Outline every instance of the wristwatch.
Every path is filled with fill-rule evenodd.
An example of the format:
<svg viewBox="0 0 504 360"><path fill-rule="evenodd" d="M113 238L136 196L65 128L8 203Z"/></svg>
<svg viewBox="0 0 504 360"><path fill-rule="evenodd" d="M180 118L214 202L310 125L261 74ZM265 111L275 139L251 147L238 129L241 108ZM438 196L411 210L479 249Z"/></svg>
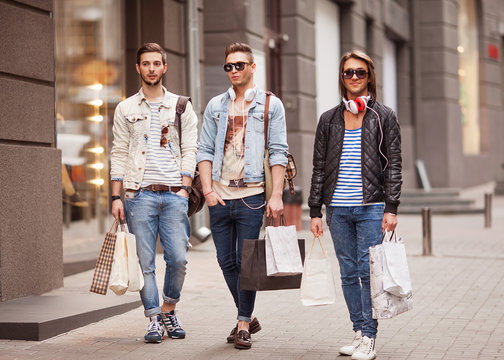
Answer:
<svg viewBox="0 0 504 360"><path fill-rule="evenodd" d="M180 188L187 191L189 195L190 194L194 191L193 190L191 186L188 186L182 185Z"/></svg>
<svg viewBox="0 0 504 360"><path fill-rule="evenodd" d="M121 198L121 197L116 195L112 195L111 198L111 200L112 202Z"/></svg>

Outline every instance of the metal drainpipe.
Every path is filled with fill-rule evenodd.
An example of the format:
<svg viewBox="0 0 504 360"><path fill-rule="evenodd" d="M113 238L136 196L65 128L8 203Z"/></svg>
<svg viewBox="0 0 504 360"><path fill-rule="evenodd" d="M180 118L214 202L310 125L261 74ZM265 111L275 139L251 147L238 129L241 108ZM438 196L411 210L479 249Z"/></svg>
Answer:
<svg viewBox="0 0 504 360"><path fill-rule="evenodd" d="M200 52L199 26L198 11L198 0L188 0L186 10L186 22L187 26L186 31L187 72L188 83L189 87L189 95L191 98L193 108L198 118L201 118L201 91ZM202 241L206 240L206 234L209 234L209 230L205 226L205 217L206 207L198 213L194 214L191 218L191 232L198 240Z"/></svg>

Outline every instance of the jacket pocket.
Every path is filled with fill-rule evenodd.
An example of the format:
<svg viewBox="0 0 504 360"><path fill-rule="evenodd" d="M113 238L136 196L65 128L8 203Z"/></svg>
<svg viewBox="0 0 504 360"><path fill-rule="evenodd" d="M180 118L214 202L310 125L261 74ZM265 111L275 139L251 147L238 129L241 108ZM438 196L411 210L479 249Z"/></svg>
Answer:
<svg viewBox="0 0 504 360"><path fill-rule="evenodd" d="M130 123L134 124L140 122L138 121L146 120L147 116L142 114L128 114L130 115L125 115L126 120Z"/></svg>
<svg viewBox="0 0 504 360"><path fill-rule="evenodd" d="M259 133L264 133L265 122L264 121L264 113L255 113L253 114L252 114L254 125L254 130Z"/></svg>
<svg viewBox="0 0 504 360"><path fill-rule="evenodd" d="M144 132L144 127L145 121L147 118L147 116L142 114L127 114L129 115L125 115L125 117L131 130L133 134L138 135L142 135Z"/></svg>

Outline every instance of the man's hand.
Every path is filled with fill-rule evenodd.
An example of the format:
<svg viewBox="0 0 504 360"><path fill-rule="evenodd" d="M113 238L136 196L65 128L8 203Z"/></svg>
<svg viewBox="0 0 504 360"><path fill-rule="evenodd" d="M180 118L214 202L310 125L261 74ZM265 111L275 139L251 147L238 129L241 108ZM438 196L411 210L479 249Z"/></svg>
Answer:
<svg viewBox="0 0 504 360"><path fill-rule="evenodd" d="M267 218L272 216L275 220L276 219L283 213L283 205L282 196L280 195L272 195L269 201L268 202L266 209L266 214Z"/></svg>
<svg viewBox="0 0 504 360"><path fill-rule="evenodd" d="M112 202L112 214L115 219L115 220L119 221L120 219L123 220L125 219L124 208L123 203L121 199L117 199Z"/></svg>
<svg viewBox="0 0 504 360"><path fill-rule="evenodd" d="M189 198L189 194L186 190L182 189L177 192L176 191L176 195L187 198Z"/></svg>
<svg viewBox="0 0 504 360"><path fill-rule="evenodd" d="M385 213L383 217L382 226L382 232L395 230L396 227L398 222L397 220L397 216L395 214L389 213Z"/></svg>
<svg viewBox="0 0 504 360"><path fill-rule="evenodd" d="M323 229L322 218L316 217L315 218L311 218L311 222L310 229L311 231L315 237L322 236L323 234Z"/></svg>
<svg viewBox="0 0 504 360"><path fill-rule="evenodd" d="M225 202L224 201L219 194L212 190L205 196L206 201L208 206L214 206L218 204L219 203L223 206L225 206Z"/></svg>

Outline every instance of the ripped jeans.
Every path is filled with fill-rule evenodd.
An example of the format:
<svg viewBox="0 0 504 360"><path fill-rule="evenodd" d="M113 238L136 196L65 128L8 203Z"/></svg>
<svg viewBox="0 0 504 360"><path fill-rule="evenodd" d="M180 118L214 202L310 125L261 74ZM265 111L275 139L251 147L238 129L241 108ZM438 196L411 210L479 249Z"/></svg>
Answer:
<svg viewBox="0 0 504 360"><path fill-rule="evenodd" d="M180 298L180 294L186 274L187 252L190 233L190 226L187 214L188 204L188 199L168 191L157 191L141 190L134 192L127 191L125 198L125 208L126 218L129 229L136 237L137 251L144 278L145 285L140 292L141 299L144 307L144 313L146 317L152 316L161 313L155 270L156 248L157 237L159 232L160 241L164 254L164 260L166 264L162 296L164 301L171 304L177 303Z"/></svg>

